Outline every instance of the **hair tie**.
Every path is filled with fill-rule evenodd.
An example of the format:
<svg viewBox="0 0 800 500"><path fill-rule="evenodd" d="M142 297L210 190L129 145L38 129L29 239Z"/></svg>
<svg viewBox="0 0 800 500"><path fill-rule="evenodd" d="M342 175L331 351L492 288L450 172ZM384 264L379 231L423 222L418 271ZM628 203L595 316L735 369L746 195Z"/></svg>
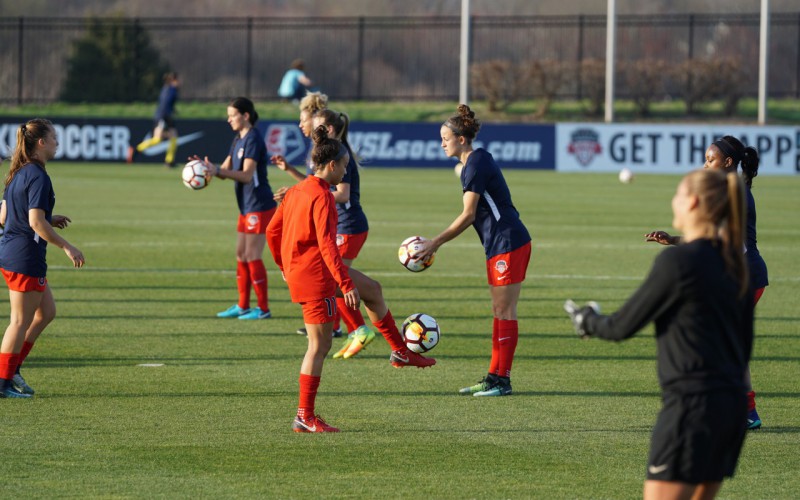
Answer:
<svg viewBox="0 0 800 500"><path fill-rule="evenodd" d="M727 157L731 157L735 165L739 164L741 160L739 153L735 150L733 146L723 139L720 139L713 142L713 146L714 145L720 149Z"/></svg>

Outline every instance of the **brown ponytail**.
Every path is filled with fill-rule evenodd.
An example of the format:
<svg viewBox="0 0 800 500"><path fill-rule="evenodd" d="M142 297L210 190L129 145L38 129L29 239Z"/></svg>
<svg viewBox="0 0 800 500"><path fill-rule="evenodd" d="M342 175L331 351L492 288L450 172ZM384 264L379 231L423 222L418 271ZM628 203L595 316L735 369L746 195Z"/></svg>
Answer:
<svg viewBox="0 0 800 500"><path fill-rule="evenodd" d="M11 163L10 168L5 180L5 187L8 187L16 173L25 165L34 162L44 167L44 162L33 158L37 145L38 141L45 138L48 133L55 133L52 124L49 120L39 118L35 118L21 125L17 130L16 145L14 152L11 158Z"/></svg>

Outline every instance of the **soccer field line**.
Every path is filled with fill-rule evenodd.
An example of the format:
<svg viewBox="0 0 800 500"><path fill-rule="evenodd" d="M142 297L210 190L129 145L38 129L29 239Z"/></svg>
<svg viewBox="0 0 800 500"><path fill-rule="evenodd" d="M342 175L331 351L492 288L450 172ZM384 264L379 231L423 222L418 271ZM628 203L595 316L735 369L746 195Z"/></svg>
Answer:
<svg viewBox="0 0 800 500"><path fill-rule="evenodd" d="M178 274L193 275L221 275L230 276L235 275L235 271L231 270L209 269L178 269L156 268L128 268L106 267L84 267L79 272L84 273L88 272L107 273L117 272L122 273ZM531 273L527 274L533 279L568 280L583 280L606 281L616 280L621 281L642 281L646 276L604 275L564 274L542 274ZM436 272L436 278L485 278L485 272L466 272L450 273ZM408 277L411 273L402 271L383 271L367 270L367 275L374 277ZM800 282L800 277L785 276L776 278L770 277L770 282ZM52 265L47 268L53 270L74 270L72 266ZM269 275L278 277L280 273L276 270L268 270Z"/></svg>

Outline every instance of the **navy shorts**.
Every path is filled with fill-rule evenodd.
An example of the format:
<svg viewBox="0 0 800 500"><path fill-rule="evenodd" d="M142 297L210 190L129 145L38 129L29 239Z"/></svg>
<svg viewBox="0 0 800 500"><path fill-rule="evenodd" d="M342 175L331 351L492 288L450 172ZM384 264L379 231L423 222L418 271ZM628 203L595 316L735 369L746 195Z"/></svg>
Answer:
<svg viewBox="0 0 800 500"><path fill-rule="evenodd" d="M662 408L652 433L647 473L647 480L676 481L692 484L722 481L724 477L733 476L746 433L747 402L744 390L725 389L707 393L683 395L668 393L664 395Z"/></svg>

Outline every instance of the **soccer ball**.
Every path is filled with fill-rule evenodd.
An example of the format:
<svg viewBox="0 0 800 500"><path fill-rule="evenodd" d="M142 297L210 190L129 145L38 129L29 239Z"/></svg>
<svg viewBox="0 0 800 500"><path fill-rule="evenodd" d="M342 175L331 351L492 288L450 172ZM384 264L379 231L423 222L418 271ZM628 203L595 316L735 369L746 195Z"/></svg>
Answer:
<svg viewBox="0 0 800 500"><path fill-rule="evenodd" d="M431 266L434 260L434 255L431 255L429 259L423 261L413 258L420 249L422 243L429 241L421 236L413 236L406 239L402 242L398 251L398 257L401 264L407 269L413 272L421 272Z"/></svg>
<svg viewBox="0 0 800 500"><path fill-rule="evenodd" d="M209 182L207 175L208 170L205 162L198 160L190 160L184 167L182 171L182 181L185 186L193 190L199 190L205 188Z"/></svg>
<svg viewBox="0 0 800 500"><path fill-rule="evenodd" d="M440 328L436 320L427 314L417 313L408 317L402 324L402 330L406 346L412 351L418 353L423 353L431 350L438 344L440 337Z"/></svg>
<svg viewBox="0 0 800 500"><path fill-rule="evenodd" d="M633 181L633 173L630 169L626 168L624 168L620 170L619 175L619 179L621 183L627 184Z"/></svg>

